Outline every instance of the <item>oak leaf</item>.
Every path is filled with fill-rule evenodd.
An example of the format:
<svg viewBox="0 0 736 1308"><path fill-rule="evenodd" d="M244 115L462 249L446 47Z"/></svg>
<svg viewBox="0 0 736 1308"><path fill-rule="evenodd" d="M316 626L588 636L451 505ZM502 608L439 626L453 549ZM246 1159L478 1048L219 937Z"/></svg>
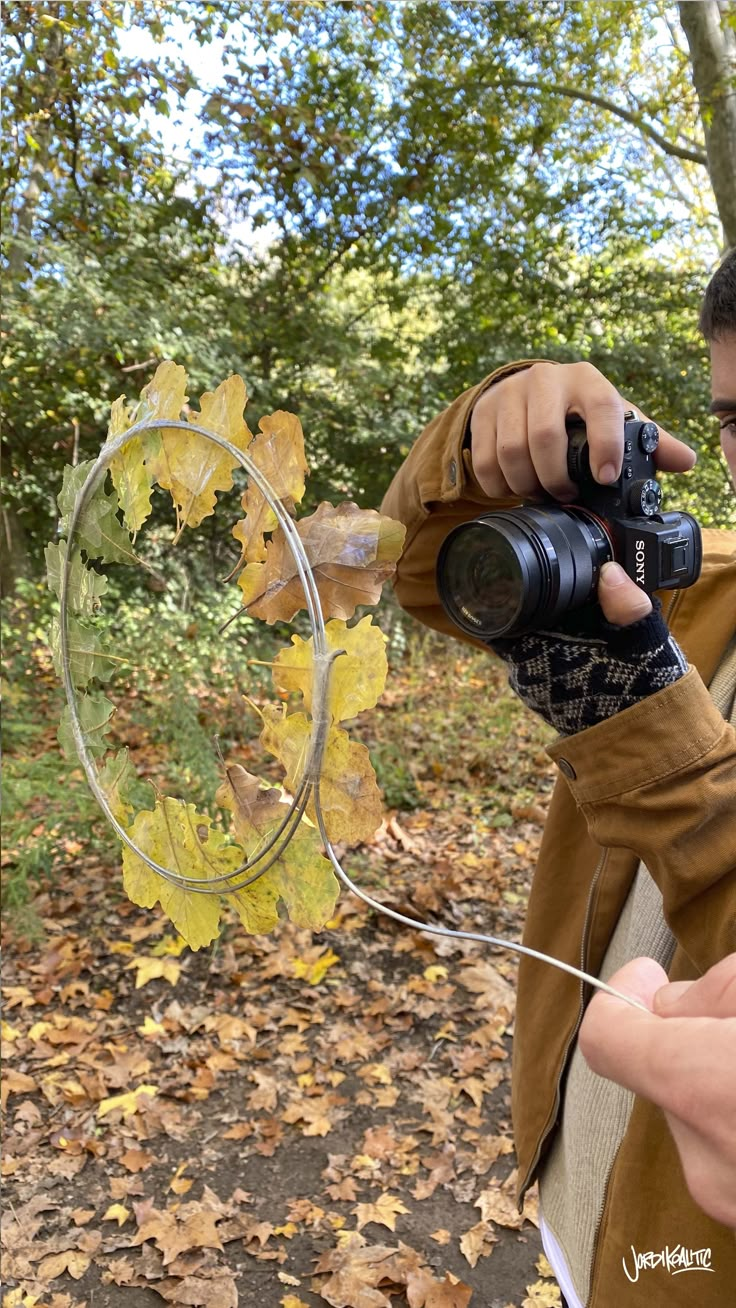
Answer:
<svg viewBox="0 0 736 1308"><path fill-rule="evenodd" d="M385 647L387 638L379 628L373 625L371 616L367 615L350 629L343 620L335 619L327 623L325 630L326 644L330 650L343 651L330 665L327 702L328 712L335 722L346 721L375 706L384 688L388 669ZM307 711L311 714L313 707L312 696L314 673L314 638L305 641L297 634L292 634L292 648L283 649L274 660L273 679L277 690L288 692L299 691L303 696Z"/></svg>
<svg viewBox="0 0 736 1308"><path fill-rule="evenodd" d="M81 554L78 548L72 549L67 592L67 604L71 612L87 617L93 616L99 610L102 596L107 588L108 580L106 576L97 572L82 561ZM59 598L61 597L61 581L67 558L68 546L65 538L45 546L45 556L47 571L47 582L50 590Z"/></svg>
<svg viewBox="0 0 736 1308"><path fill-rule="evenodd" d="M140 810L129 830L130 838L154 861L171 870L204 882L232 871L243 862L243 851L231 845L223 833L212 827L212 820L207 814L199 814L193 805L168 797L157 801L154 810ZM193 951L210 943L218 934L221 902L219 893L208 894L189 891L167 881L152 869L126 845L123 850L123 873L125 890L131 900L142 907L151 908L157 901ZM251 890L257 891L258 883Z"/></svg>
<svg viewBox="0 0 736 1308"><path fill-rule="evenodd" d="M279 859L253 885L253 890L263 883L263 889L284 900L290 919L297 925L319 931L332 915L340 891L330 863L321 853L317 830L302 819ZM216 799L219 805L232 811L235 833L249 860L256 857L260 849L266 847L290 810L279 789L263 787L258 778L249 773L238 764L227 769L227 781L217 792ZM235 895L235 904L239 911L240 898ZM267 860L273 855L271 850L265 856ZM259 870L256 862L252 871Z"/></svg>
<svg viewBox="0 0 736 1308"><path fill-rule="evenodd" d="M111 475L128 530L134 534L141 528L151 512L151 496L154 476L146 462L146 444L143 435L131 437L112 460L110 466ZM125 397L121 396L112 403L107 440L108 444L124 433L139 420L140 405L129 411ZM176 413L160 414L148 411L149 406L144 402L145 416L150 418L160 416L178 417L182 406ZM161 364L157 373L167 368L167 364Z"/></svg>
<svg viewBox="0 0 736 1308"><path fill-rule="evenodd" d="M217 491L229 490L233 486L232 473L237 464L228 452L198 433L181 429L164 429L160 452L151 458L151 470L160 486L170 491L177 513L177 537L184 525L194 527L214 512ZM239 375L232 375L212 392L202 394L200 413L192 412L191 418L193 422L228 440L238 450L244 453L252 436L243 418L246 396L245 384Z"/></svg>
<svg viewBox="0 0 736 1308"><path fill-rule="evenodd" d="M328 835L332 841L357 842L371 837L382 822L382 802L367 749L361 744L351 741L346 732L332 725L327 733L319 781L319 799ZM263 713L264 725L260 739L265 748L281 762L286 771L285 784L293 791L297 790L309 754L312 725L303 713L287 715L268 705ZM313 822L317 821L313 794L307 806L307 814Z"/></svg>
<svg viewBox="0 0 736 1308"><path fill-rule="evenodd" d="M357 605L372 605L378 602L383 584L393 572L402 548L406 530L403 525L372 510L363 510L349 501L335 507L323 501L314 513L295 524L315 578L324 617L351 618ZM270 623L290 620L306 603L296 564L283 531L279 527L267 545L265 562L247 564L237 580L243 592L243 603L251 615Z"/></svg>
<svg viewBox="0 0 736 1308"><path fill-rule="evenodd" d="M248 448L247 455L265 476L274 495L289 513L293 513L296 504L302 501L305 490L305 475L308 471L301 424L296 416L284 411L278 411L259 420L260 433L255 436ZM264 534L274 531L278 524L277 516L255 483L251 482L241 501L247 516L233 527L232 535L241 543L242 551L235 572L243 561L256 562L266 559Z"/></svg>

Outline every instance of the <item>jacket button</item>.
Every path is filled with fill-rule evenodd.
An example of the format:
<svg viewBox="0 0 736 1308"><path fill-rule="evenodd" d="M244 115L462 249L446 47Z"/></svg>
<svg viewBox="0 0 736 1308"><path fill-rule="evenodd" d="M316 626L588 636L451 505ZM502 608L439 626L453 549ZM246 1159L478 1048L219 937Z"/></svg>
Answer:
<svg viewBox="0 0 736 1308"><path fill-rule="evenodd" d="M558 767L565 777L571 780L576 779L576 771L570 762L563 758L558 759Z"/></svg>
<svg viewBox="0 0 736 1308"><path fill-rule="evenodd" d="M457 465L454 459L450 462L448 471L450 484L454 486L457 480Z"/></svg>

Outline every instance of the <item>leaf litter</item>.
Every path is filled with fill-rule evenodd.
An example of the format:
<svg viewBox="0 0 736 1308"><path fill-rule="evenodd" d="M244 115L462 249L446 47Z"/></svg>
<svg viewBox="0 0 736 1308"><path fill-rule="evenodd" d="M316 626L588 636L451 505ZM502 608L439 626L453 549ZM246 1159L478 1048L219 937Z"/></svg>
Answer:
<svg viewBox="0 0 736 1308"><path fill-rule="evenodd" d="M244 935L233 920L210 953L192 953L160 914L153 919L111 887L109 867L81 848L72 878L37 897L43 940L9 937L3 1036L7 1122L3 1170L8 1198L2 1229L7 1290L1 1308L108 1308L165 1303L197 1306L454 1308L463 1304L554 1305L560 1296L540 1256L533 1197L520 1216L515 1207L509 1088L516 960L471 944L401 930L359 902L343 896L320 934L283 921L271 937ZM429 661L392 677L388 703L361 737L372 746L411 739L418 699L426 731L413 773L420 803L390 812L376 835L353 854L355 879L388 905L459 927L518 934L541 825L523 790L531 769L547 787L538 741L519 718L501 758L475 756L472 738L457 750L447 718L441 663ZM488 677L488 665L471 653L452 665L465 684ZM485 793L490 788L528 814L505 825Z"/></svg>

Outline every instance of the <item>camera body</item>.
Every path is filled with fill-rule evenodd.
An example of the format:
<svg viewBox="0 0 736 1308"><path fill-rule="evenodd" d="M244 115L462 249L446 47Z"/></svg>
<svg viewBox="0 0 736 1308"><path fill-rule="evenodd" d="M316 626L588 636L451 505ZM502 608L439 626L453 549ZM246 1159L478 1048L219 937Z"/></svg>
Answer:
<svg viewBox="0 0 736 1308"><path fill-rule="evenodd" d="M493 511L455 528L444 541L436 566L439 597L452 620L467 633L486 641L547 626L552 619L594 600L601 566L615 559L645 592L693 585L700 572L702 550L699 524L689 513L661 512L662 495L653 458L660 437L656 425L626 412L624 423L624 451L620 476L612 485L601 486L592 475L585 424L573 416L568 422L568 472L580 491L575 505L561 505L552 499L514 509Z"/></svg>

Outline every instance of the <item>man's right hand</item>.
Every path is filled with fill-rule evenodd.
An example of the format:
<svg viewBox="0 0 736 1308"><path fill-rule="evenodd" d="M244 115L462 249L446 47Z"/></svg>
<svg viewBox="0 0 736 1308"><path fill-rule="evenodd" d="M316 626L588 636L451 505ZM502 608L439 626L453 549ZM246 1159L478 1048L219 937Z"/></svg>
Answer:
<svg viewBox="0 0 736 1308"><path fill-rule="evenodd" d="M542 362L500 380L483 393L474 406L470 424L473 472L480 486L490 498L514 496L531 499L547 492L560 501L569 502L576 498L576 488L568 477L566 417L573 413L586 422L592 472L601 484L610 484L620 475L623 453L624 411L632 408L640 418L650 421L637 407L621 397L611 382L590 363L557 364ZM697 461L693 451L658 425L661 439L654 460L661 471L685 472Z"/></svg>

